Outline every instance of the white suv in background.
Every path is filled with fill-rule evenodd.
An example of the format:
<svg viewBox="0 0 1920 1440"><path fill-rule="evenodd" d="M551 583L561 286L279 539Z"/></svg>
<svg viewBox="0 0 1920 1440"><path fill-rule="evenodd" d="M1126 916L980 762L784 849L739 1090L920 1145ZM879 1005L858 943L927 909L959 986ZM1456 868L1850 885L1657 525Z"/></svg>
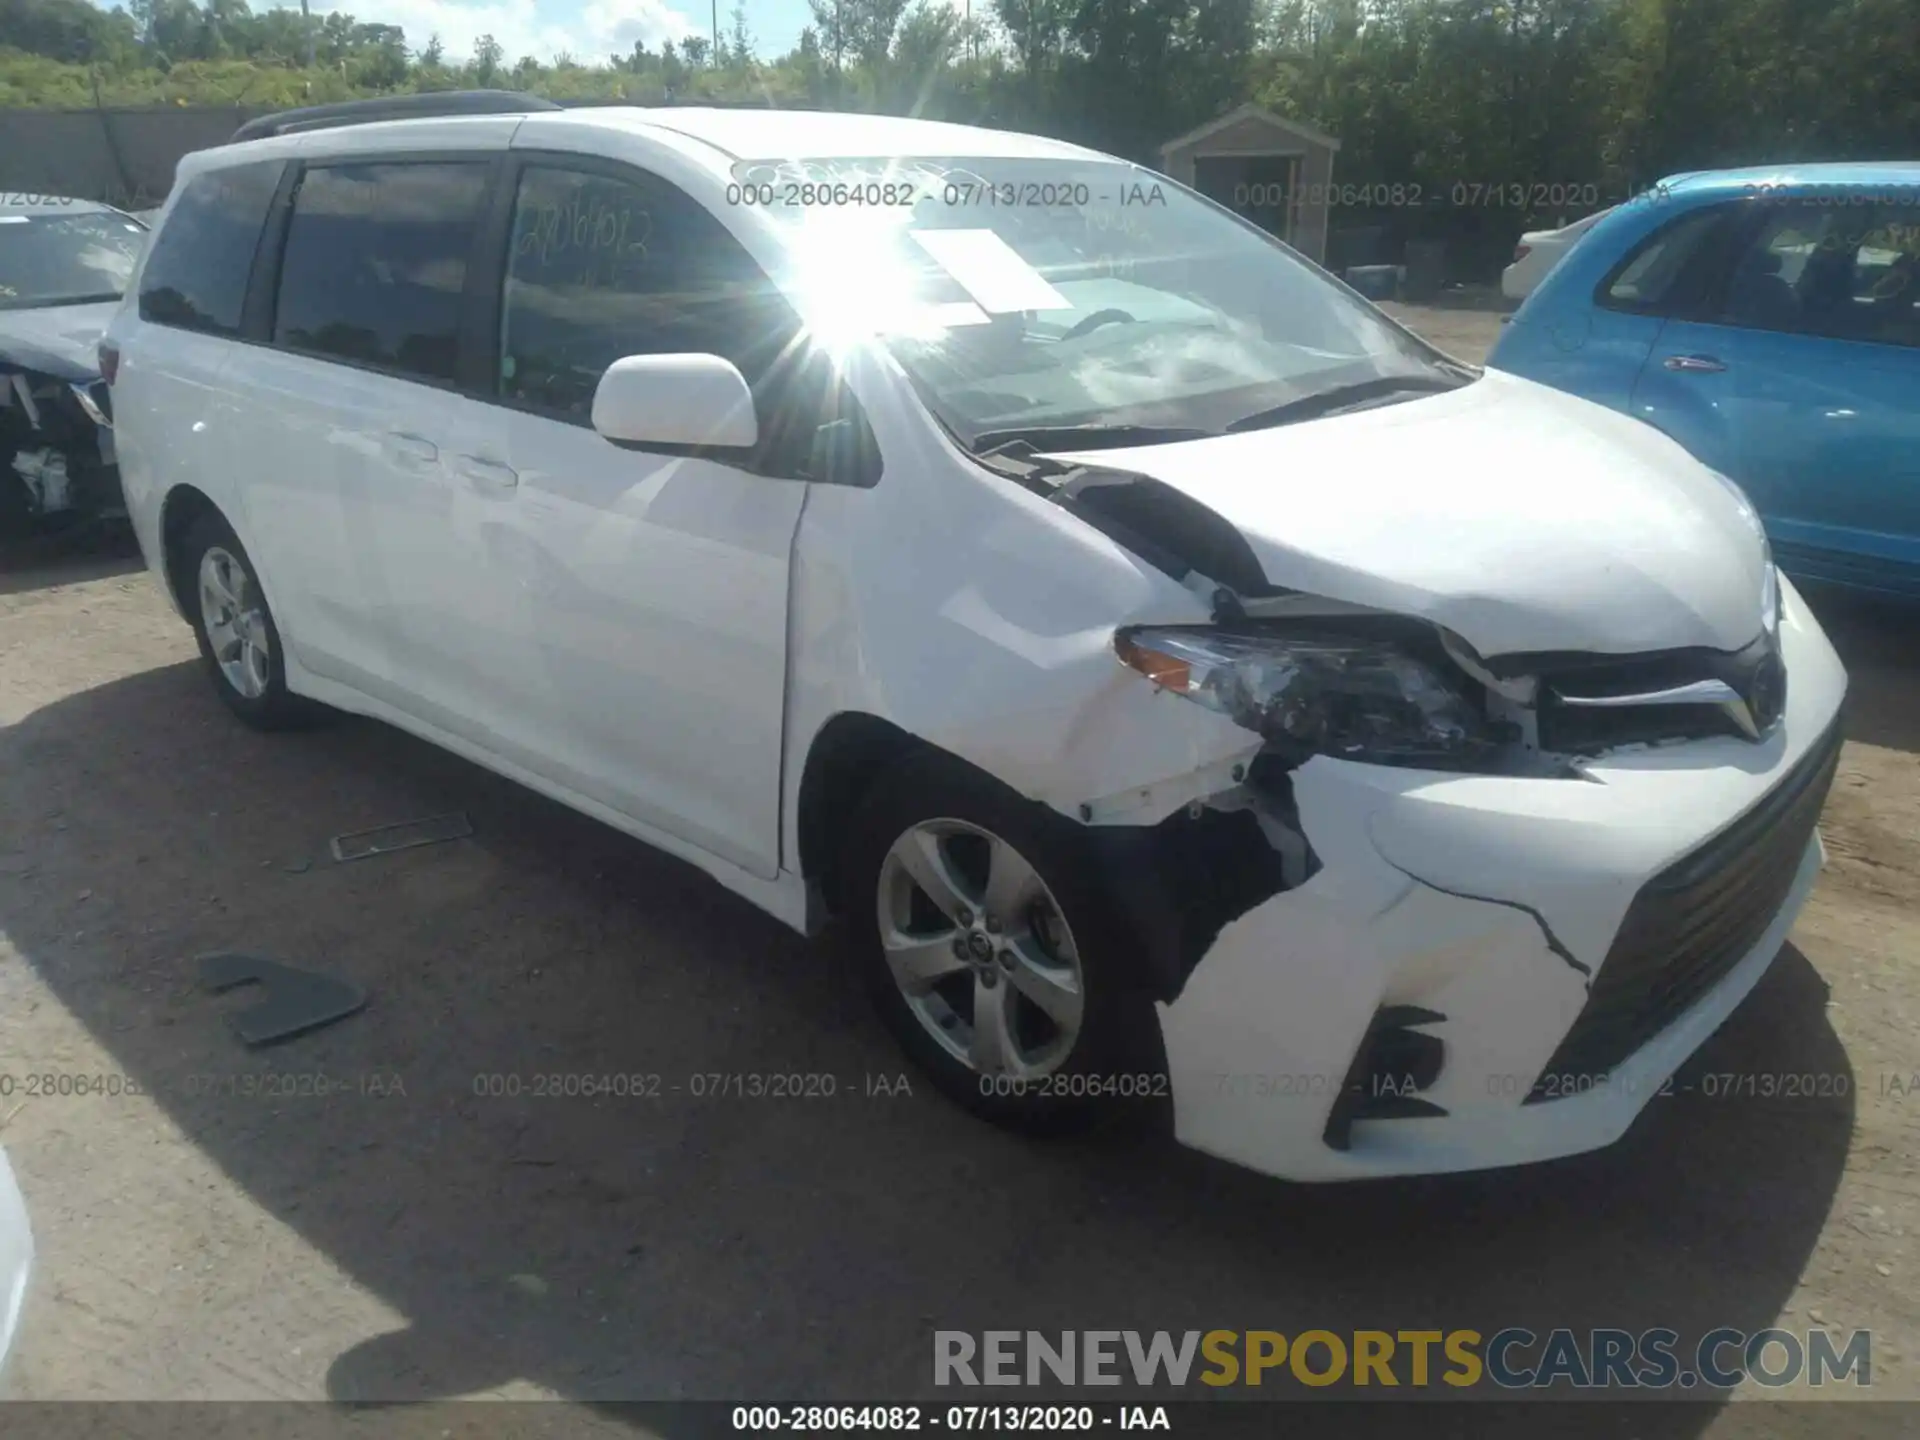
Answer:
<svg viewBox="0 0 1920 1440"><path fill-rule="evenodd" d="M1737 489L1631 418L1441 355L1257 229L1153 172L1056 141L914 120L810 113L552 108L374 122L349 109L188 158L106 349L129 504L151 568L195 629L219 696L250 725L283 728L321 704L388 720L671 852L802 931L838 912L887 1024L950 1096L999 1121L1044 1127L1167 1096L1182 1141L1275 1174L1312 1180L1509 1164L1605 1145L1755 984L1780 946L1822 862L1815 822L1837 759L1844 672Z"/></svg>

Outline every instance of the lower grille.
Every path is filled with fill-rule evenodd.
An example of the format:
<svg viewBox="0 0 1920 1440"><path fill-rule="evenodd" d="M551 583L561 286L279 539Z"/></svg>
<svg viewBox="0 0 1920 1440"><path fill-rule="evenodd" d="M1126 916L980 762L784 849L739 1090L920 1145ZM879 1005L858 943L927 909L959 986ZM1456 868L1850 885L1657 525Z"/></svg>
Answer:
<svg viewBox="0 0 1920 1440"><path fill-rule="evenodd" d="M1837 721L1778 787L1724 831L1650 880L1636 896L1592 987L1588 1001L1526 1100L1533 1104L1580 1092L1579 1079L1598 1081L1683 1014L1752 950L1784 905L1833 780L1843 739Z"/></svg>

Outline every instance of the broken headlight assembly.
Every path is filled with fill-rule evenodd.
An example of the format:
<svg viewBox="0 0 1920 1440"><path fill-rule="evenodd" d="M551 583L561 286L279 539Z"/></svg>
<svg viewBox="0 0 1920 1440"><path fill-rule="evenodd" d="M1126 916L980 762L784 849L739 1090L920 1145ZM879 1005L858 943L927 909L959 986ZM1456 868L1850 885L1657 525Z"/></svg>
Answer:
<svg viewBox="0 0 1920 1440"><path fill-rule="evenodd" d="M1131 628L1116 635L1115 648L1122 661L1163 689L1211 709L1264 737L1278 759L1297 764L1316 754L1371 763L1454 770L1499 769L1510 726L1490 722L1467 688L1472 682L1452 674L1442 658L1426 659L1397 639L1316 629L1310 632L1175 626Z"/></svg>
<svg viewBox="0 0 1920 1440"><path fill-rule="evenodd" d="M91 517L98 518L125 513L118 480L109 395L104 380L66 380L42 373L17 370L0 374L0 528L9 528L9 521L27 523Z"/></svg>

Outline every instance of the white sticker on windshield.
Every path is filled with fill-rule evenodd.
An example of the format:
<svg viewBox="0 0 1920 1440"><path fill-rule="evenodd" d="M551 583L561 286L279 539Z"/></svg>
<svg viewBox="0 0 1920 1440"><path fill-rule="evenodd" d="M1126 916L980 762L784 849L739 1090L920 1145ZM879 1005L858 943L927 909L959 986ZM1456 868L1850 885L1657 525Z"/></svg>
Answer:
<svg viewBox="0 0 1920 1440"><path fill-rule="evenodd" d="M912 238L971 295L980 308L992 315L1034 310L1061 310L1075 307L991 229L951 230L911 230Z"/></svg>

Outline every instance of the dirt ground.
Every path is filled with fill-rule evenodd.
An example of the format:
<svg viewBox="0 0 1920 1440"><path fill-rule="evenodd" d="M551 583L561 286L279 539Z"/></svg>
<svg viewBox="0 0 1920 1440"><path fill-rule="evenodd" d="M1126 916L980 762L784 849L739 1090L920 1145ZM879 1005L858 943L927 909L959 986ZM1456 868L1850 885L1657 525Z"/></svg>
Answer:
<svg viewBox="0 0 1920 1440"><path fill-rule="evenodd" d="M1475 364L1483 363L1499 336L1504 319L1513 307L1496 293L1482 290L1464 293L1447 304L1415 305L1390 302L1381 307L1440 348L1461 359Z"/></svg>
<svg viewBox="0 0 1920 1440"><path fill-rule="evenodd" d="M894 1094L902 1065L824 947L805 944L689 868L388 728L354 719L290 738L246 732L215 701L184 627L126 548L50 557L0 573L0 1074L102 1077L82 1094L0 1098L0 1131L34 1215L42 1259L12 1388L21 1399L864 1398L930 1396L933 1329L1459 1328L1870 1328L1875 1396L1920 1399L1920 1054L1920 651L1915 613L1814 596L1853 674L1848 746L1824 824L1832 861L1789 945L1753 996L1616 1148L1523 1171L1327 1188L1283 1186L1125 1129L1048 1145L986 1129L917 1086ZM224 948L330 969L372 992L360 1015L268 1053L245 1051L194 979L192 956ZM1911 1434L1919 1411L1808 1400L1798 1404L1652 1406L1598 1434L1652 1436ZM453 809L472 816L473 838L344 865L327 854L330 835ZM650 1099L505 1097L503 1076L660 1075L683 1089ZM691 1077L736 1072L831 1075L832 1099L693 1098ZM1827 1077L1817 1098L1703 1094L1707 1075ZM255 1094L263 1075L345 1081L332 1096ZM1503 1434L1567 1433L1567 1405ZM1498 317L1445 315L1424 323L1477 327L1481 348Z"/></svg>

